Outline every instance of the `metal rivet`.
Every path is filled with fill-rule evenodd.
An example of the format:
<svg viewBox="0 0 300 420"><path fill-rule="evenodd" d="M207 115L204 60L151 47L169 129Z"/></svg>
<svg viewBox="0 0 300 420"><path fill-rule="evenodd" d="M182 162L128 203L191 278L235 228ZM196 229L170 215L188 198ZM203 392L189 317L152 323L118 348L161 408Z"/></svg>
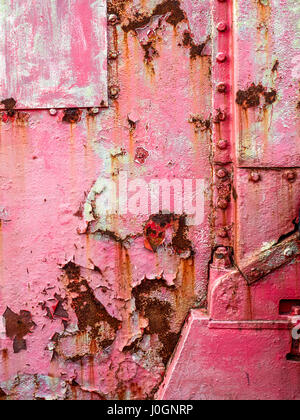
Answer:
<svg viewBox="0 0 300 420"><path fill-rule="evenodd" d="M219 237L224 239L228 237L228 233L226 229L225 228L222 228L218 231L218 235Z"/></svg>
<svg viewBox="0 0 300 420"><path fill-rule="evenodd" d="M291 183L295 182L295 181L297 177L296 172L292 170L289 170L285 172L284 177Z"/></svg>
<svg viewBox="0 0 300 420"><path fill-rule="evenodd" d="M221 259L225 258L228 254L228 251L226 247L219 247L215 252L215 254L217 258L217 259Z"/></svg>
<svg viewBox="0 0 300 420"><path fill-rule="evenodd" d="M218 169L216 173L217 177L220 178L225 178L228 174L227 170L225 169Z"/></svg>
<svg viewBox="0 0 300 420"><path fill-rule="evenodd" d="M155 39L156 35L156 32L152 29L151 29L147 32L147 36L149 40L151 40Z"/></svg>
<svg viewBox="0 0 300 420"><path fill-rule="evenodd" d="M216 57L216 60L221 63L225 61L226 61L227 57L225 53L223 52L219 52Z"/></svg>
<svg viewBox="0 0 300 420"><path fill-rule="evenodd" d="M217 91L220 93L225 93L227 91L227 87L226 83L222 82L221 82L217 84Z"/></svg>
<svg viewBox="0 0 300 420"><path fill-rule="evenodd" d="M228 141L223 139L220 139L217 144L217 146L220 150L224 150L227 149L228 145Z"/></svg>
<svg viewBox="0 0 300 420"><path fill-rule="evenodd" d="M110 59L114 60L118 58L119 54L117 51L110 51L109 54L109 59Z"/></svg>
<svg viewBox="0 0 300 420"><path fill-rule="evenodd" d="M50 115L55 116L57 114L57 110L55 109L50 109L49 111Z"/></svg>
<svg viewBox="0 0 300 420"><path fill-rule="evenodd" d="M215 115L213 120L214 122L215 123L219 123L225 121L227 119L227 115L225 111L219 110L218 109Z"/></svg>
<svg viewBox="0 0 300 420"><path fill-rule="evenodd" d="M222 32L226 31L227 27L227 24L224 22L219 22L217 25L217 30L221 32Z"/></svg>
<svg viewBox="0 0 300 420"><path fill-rule="evenodd" d="M117 16L118 15L112 14L110 16L109 14L108 21L110 25L115 25L117 24L119 20Z"/></svg>
<svg viewBox="0 0 300 420"><path fill-rule="evenodd" d="M120 90L118 86L112 86L111 88L110 86L109 93L111 98L114 99L118 98L120 91Z"/></svg>
<svg viewBox="0 0 300 420"><path fill-rule="evenodd" d="M254 171L250 173L249 180L256 183L260 181L261 180L261 176L258 172Z"/></svg>
<svg viewBox="0 0 300 420"><path fill-rule="evenodd" d="M217 202L217 206L218 208L223 210L227 209L229 204L227 200L222 198L219 198Z"/></svg>

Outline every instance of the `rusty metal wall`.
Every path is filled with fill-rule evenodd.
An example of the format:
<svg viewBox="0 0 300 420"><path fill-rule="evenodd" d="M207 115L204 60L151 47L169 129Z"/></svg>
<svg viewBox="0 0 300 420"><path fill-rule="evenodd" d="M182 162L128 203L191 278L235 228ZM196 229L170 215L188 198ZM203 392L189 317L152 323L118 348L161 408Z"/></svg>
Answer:
<svg viewBox="0 0 300 420"><path fill-rule="evenodd" d="M66 10L55 3L58 19L41 6L36 13L10 19L19 1L11 0L6 16L6 37L0 42L0 56L14 58L7 69L0 68L2 104L0 127L0 346L0 399L124 399L241 397L266 395L257 388L247 395L248 376L245 384L233 375L238 388L230 391L216 385L214 395L210 383L228 383L227 372L233 369L234 359L212 376L213 362L223 351L214 342L228 336L223 352L231 351L230 343L238 342L237 327L221 330L212 336L205 330L210 320L226 322L286 319L291 308L279 315L279 301L299 302L299 241L296 235L299 207L299 91L297 21L298 7L293 1L267 0L204 1L182 0L114 0L91 2L87 13L81 0L72 0ZM152 180L202 180L204 220L194 224L184 211L164 214L160 211L130 215L120 206L115 214L103 215L99 208L105 194L102 180L111 180L121 186L125 176L128 183L140 180L141 185ZM49 61L34 52L46 47L40 37L30 36L25 45L15 41L35 25L41 26L52 35ZM288 353L278 345L271 355L272 367L277 374L271 397L280 397L276 390L282 370L287 368L277 354ZM249 368L250 375L258 375L257 363L264 365L269 354L253 350L256 366ZM260 344L246 334L239 344L234 344L238 354L244 354L249 341ZM294 388L285 397L297 396L298 363L290 377ZM45 79L48 71L53 73L54 87L51 93ZM56 29L65 37L61 47L55 44ZM282 344L290 347L291 338L287 326ZM194 313L186 320L192 308L201 308L201 315ZM266 335L266 346L273 340Z"/></svg>
<svg viewBox="0 0 300 420"><path fill-rule="evenodd" d="M29 92L23 87L24 79L19 80L21 90L15 89L15 106L1 113L1 165L1 314L3 318L1 341L1 388L8 398L68 398L132 399L153 397L164 375L167 363L178 340L181 328L190 308L205 303L208 274L208 265L211 255L209 218L197 226L188 227L184 216L152 214L133 217L123 215L97 216L96 202L101 193L99 183L102 178L118 179L120 173L128 173L128 179L200 178L205 180L206 214L210 212L211 86L210 9L205 2L154 1L141 3L117 1L108 3L108 76L109 108L101 108L100 99L88 104L95 108L50 111L18 110L28 103L34 108L48 107L49 103L38 96L25 100ZM51 107L61 106L67 98L58 93ZM68 65L75 73L79 65L73 58ZM85 106L85 101L79 105L80 97L75 94L76 106ZM163 237L168 225L171 235L169 239ZM39 91L42 87L38 77L35 82ZM149 225L157 234L146 232Z"/></svg>

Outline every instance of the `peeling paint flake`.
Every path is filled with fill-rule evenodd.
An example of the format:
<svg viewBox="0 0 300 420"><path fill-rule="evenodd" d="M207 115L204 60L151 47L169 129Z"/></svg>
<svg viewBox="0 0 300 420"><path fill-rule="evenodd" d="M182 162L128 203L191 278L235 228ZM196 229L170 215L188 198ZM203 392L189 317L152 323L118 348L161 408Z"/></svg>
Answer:
<svg viewBox="0 0 300 420"><path fill-rule="evenodd" d="M3 315L5 320L6 332L7 336L13 340L13 345L14 353L18 353L22 350L26 350L27 348L26 340L24 338L27 334L31 333L35 325L32 319L30 312L21 310L19 315L15 313L8 307Z"/></svg>

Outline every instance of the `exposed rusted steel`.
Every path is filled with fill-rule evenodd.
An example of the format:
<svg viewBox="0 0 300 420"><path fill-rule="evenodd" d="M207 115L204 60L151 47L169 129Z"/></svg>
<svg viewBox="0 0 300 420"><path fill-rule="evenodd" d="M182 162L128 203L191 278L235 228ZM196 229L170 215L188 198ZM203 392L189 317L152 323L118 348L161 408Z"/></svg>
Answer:
<svg viewBox="0 0 300 420"><path fill-rule="evenodd" d="M289 263L300 255L300 245L299 234L297 233L292 236L292 237L285 240L276 245L269 249L263 252L256 258L245 266L242 265L239 267L241 272L247 281L248 284L250 285L262 279L274 271L278 269L284 265Z"/></svg>
<svg viewBox="0 0 300 420"><path fill-rule="evenodd" d="M13 340L13 349L15 353L19 353L21 351L27 349L26 340L23 338L33 331L33 329L36 325L33 321L30 312L21 310L19 315L15 313L9 308L7 308L3 315L5 322L6 333L9 338Z"/></svg>
<svg viewBox="0 0 300 420"><path fill-rule="evenodd" d="M80 110L76 108L69 108L64 111L63 122L72 123L78 123L80 120L81 114L81 110Z"/></svg>

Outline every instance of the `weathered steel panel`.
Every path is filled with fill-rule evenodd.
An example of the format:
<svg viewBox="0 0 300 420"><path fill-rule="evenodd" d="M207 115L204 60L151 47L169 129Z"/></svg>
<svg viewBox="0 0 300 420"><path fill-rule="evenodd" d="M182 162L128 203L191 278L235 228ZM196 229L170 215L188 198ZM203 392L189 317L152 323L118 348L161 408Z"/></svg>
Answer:
<svg viewBox="0 0 300 420"><path fill-rule="evenodd" d="M300 74L299 63L300 59L299 28L299 19L300 7L299 2L292 0L283 1L279 0L244 0L235 2L235 95L237 110L236 128L237 132L237 145L239 164L243 166L284 167L300 167L299 116L299 82Z"/></svg>
<svg viewBox="0 0 300 420"><path fill-rule="evenodd" d="M107 0L108 16L103 1L0 1L6 26L2 26L2 66L3 94L0 116L0 399L148 399L161 398L214 399L299 399L300 341L294 332L300 322L299 257L299 171L298 70L297 5L291 0L197 0ZM40 46L51 33L49 56ZM195 212L190 214L187 202L193 203ZM20 110L24 107L53 109ZM50 83L58 83L51 92Z"/></svg>
<svg viewBox="0 0 300 420"><path fill-rule="evenodd" d="M231 64L232 72L228 78L233 83L229 87L232 98L235 102L235 109L225 106L230 113L219 124L213 134L215 142L214 165L215 203L213 217L222 236L217 239L210 266L207 310L193 310L182 332L182 337L157 395L161 399L175 399L179 397L185 399L293 399L300 400L299 378L300 374L300 342L299 335L300 315L299 260L300 252L299 229L299 166L300 162L299 133L299 4L293 1L261 0L231 1L212 1L212 9L217 28L221 24L223 34L230 30L231 42L228 56L228 44L224 36L217 35L214 40L214 55L224 52L220 58L225 73L227 64ZM213 83L217 85L220 72L218 63L213 63ZM234 143L236 151L230 156L230 149ZM229 118L232 130L225 129ZM220 100L214 92L214 104ZM232 15L230 20L229 13L232 4Z"/></svg>
<svg viewBox="0 0 300 420"><path fill-rule="evenodd" d="M106 0L53 0L49 1L39 0L1 0L0 7L0 80L1 100L13 98L18 109L28 109L107 106L107 67Z"/></svg>
<svg viewBox="0 0 300 420"><path fill-rule="evenodd" d="M239 205L237 210L236 219L236 229L239 240L236 246L236 260L239 261L252 255L256 255L271 245L276 244L283 236L295 231L298 220L299 212L299 197L300 173L299 169L287 169L283 170L273 169L238 169L236 176L237 181L236 186L236 190ZM290 175L292 179L287 179Z"/></svg>
<svg viewBox="0 0 300 420"><path fill-rule="evenodd" d="M121 2L109 2L109 108L99 110L60 110L53 116L47 110L24 112L9 110L1 114L0 169L0 205L2 209L0 238L0 312L3 323L0 342L0 387L9 399L41 398L50 399L123 399L152 398L164 375L167 364L178 341L182 325L191 307L206 303L208 268L211 253L209 212L211 208L211 85L210 10L207 2L170 2L152 1L137 9ZM125 175L129 184L137 180L147 186L151 180L204 180L204 219L190 226L184 213L165 215L155 211L137 215L125 212L122 206L116 214L104 215L100 213L102 182L109 180L119 182ZM26 325L21 331L15 326L19 320ZM201 10L201 26L196 10Z"/></svg>

